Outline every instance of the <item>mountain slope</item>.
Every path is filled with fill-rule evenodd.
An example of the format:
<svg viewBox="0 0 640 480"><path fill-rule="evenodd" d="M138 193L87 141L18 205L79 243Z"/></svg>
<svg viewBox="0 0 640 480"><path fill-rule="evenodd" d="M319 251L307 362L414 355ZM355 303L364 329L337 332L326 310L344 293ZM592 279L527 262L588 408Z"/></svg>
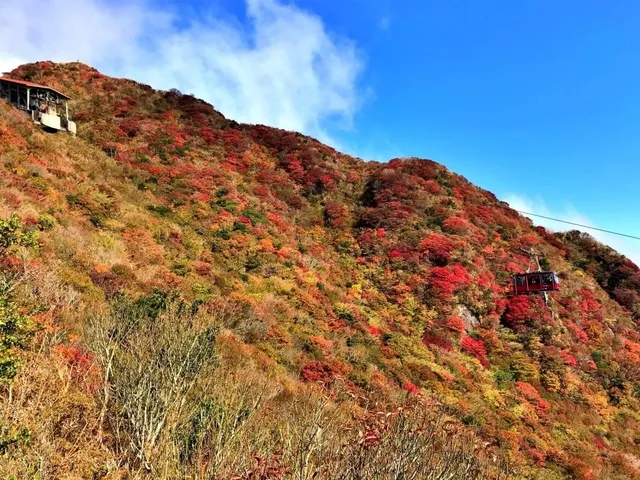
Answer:
<svg viewBox="0 0 640 480"><path fill-rule="evenodd" d="M299 477L281 442L269 448L248 442L246 459L227 460L211 454L211 426L183 438L199 439L188 448L174 439L204 411L193 391L216 398L215 405L231 406L215 396L248 383L270 401L254 411L282 426L284 398L328 398L376 435L361 448L384 448L388 455L399 432L365 419L373 401L390 411L403 402L426 402L435 419L444 414L456 426L449 440L473 433L498 453L508 467L481 463L478 476L497 475L497 468L508 478L636 478L639 473L640 335L636 321L637 267L619 256L614 260L631 272L619 282L603 247L574 234L552 235L522 217L492 195L432 161L411 158L369 163L344 155L304 135L263 126L236 124L199 100L176 91L160 92L128 80L110 78L85 65L42 62L16 68L11 77L47 84L73 96L72 114L78 125L78 137L45 134L9 105L0 103L0 219L17 212L25 232L39 231L40 250L24 245L8 246L2 267L21 295L4 296L42 327L26 350L10 349L24 361L11 385L23 396L4 413L0 452L10 459L7 475L47 469L49 477L129 478L153 468L155 478L171 478L171 455L210 471L231 472L251 478ZM182 360L181 338L200 346L200 330L182 330L174 325L205 325L209 320L218 332L214 353L204 348L188 371L214 371L226 389L218 390L196 374L183 394L192 410L170 410L176 391L169 388L156 437L141 433L127 395L139 383L124 375L132 362L154 369L153 345L172 346ZM540 297L508 296L509 275L530 267L529 248L542 252L546 263L561 275L562 287L547 308ZM64 394L37 407L24 398L61 387L55 375L64 378ZM271 474L249 477L254 453L274 468ZM172 308L171 291L204 317L185 319L184 308ZM112 336L131 317L148 330L125 329ZM294 405L312 417L311 401ZM57 452L84 459L74 465ZM197 478L195 467L181 478ZM38 427L35 415L50 419ZM15 403L14 391L2 393ZM358 443L344 432L346 444ZM254 412L243 403L237 411ZM23 442L22 432L36 440Z"/></svg>

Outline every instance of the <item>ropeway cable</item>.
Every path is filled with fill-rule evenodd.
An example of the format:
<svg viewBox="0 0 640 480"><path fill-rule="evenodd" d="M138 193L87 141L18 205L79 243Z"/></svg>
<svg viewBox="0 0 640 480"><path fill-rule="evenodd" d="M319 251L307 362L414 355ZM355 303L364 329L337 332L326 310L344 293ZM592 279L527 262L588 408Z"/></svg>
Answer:
<svg viewBox="0 0 640 480"><path fill-rule="evenodd" d="M519 214L528 215L542 218L563 223L594 230L625 237L640 240L640 237L622 233L612 231L591 226L581 224L559 219L554 218L542 215L516 210Z"/></svg>

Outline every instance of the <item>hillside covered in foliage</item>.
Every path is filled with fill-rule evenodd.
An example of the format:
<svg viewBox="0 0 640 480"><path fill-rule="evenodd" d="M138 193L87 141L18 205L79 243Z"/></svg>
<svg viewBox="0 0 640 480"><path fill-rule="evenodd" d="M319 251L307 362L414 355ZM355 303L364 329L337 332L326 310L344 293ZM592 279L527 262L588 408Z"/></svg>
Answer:
<svg viewBox="0 0 640 480"><path fill-rule="evenodd" d="M161 92L129 80L110 78L83 64L43 62L21 66L8 76L51 86L73 97L71 113L78 125L78 136L45 133L11 105L0 102L0 477L5 478L135 478L236 479L387 478L640 479L640 272L632 262L580 232L554 234L534 225L488 192L432 161L408 158L379 163L352 158L301 134L229 120L205 102L176 91ZM548 307L541 296L510 296L509 276L533 266L526 251L534 248L561 277L561 291L551 294Z"/></svg>

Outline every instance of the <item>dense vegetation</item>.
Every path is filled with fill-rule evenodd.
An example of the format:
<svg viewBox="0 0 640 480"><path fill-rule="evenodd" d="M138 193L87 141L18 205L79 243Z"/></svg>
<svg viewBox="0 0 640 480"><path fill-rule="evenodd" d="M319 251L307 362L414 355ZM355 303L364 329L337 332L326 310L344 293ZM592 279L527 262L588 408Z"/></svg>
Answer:
<svg viewBox="0 0 640 480"><path fill-rule="evenodd" d="M71 95L79 136L46 134L10 105L0 103L0 474L4 478L272 478L450 478L623 479L640 477L640 335L638 327L638 268L626 259L578 232L554 235L530 223L492 195L430 160L398 159L382 164L351 158L298 133L230 121L202 101L176 91L160 92L128 80L110 78L83 64L42 62L19 67L10 76L49 85ZM528 268L531 247L544 254L544 261L560 273L562 286L547 308L540 297L508 296L509 274Z"/></svg>
<svg viewBox="0 0 640 480"><path fill-rule="evenodd" d="M565 244L568 250L566 256L572 263L594 278L607 293L630 312L636 320L640 317L640 268L627 258L605 245L601 244L587 234L575 231L556 234Z"/></svg>

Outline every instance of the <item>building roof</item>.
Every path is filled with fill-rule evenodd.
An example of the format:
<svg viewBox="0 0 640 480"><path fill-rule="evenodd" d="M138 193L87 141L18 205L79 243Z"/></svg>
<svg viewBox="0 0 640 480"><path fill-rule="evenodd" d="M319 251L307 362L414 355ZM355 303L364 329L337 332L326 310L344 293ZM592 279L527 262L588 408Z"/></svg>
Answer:
<svg viewBox="0 0 640 480"><path fill-rule="evenodd" d="M43 85L27 81L13 79L4 77L0 77L0 81L5 81L11 83L17 84L32 88L37 88L51 91L59 95L64 98L69 100L70 97L50 87Z"/></svg>

